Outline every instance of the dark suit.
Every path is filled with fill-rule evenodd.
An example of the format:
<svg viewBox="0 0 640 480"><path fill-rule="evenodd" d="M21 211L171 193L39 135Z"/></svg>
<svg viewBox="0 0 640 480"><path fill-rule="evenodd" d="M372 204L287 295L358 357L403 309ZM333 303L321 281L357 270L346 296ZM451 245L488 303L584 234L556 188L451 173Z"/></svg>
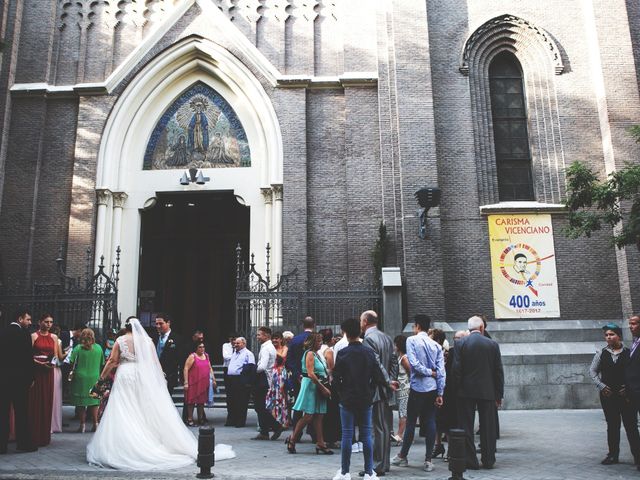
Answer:
<svg viewBox="0 0 640 480"><path fill-rule="evenodd" d="M496 420L497 410L496 401L502 400L504 393L504 375L499 346L496 342L476 332L472 332L469 336L455 342L454 353L453 375L457 390L458 402L458 421L466 433L466 463L468 468L477 469L479 466L475 451L474 438L474 430L475 410L477 407L480 423L481 439L481 459L485 467L492 467L495 462L496 438Z"/></svg>
<svg viewBox="0 0 640 480"><path fill-rule="evenodd" d="M373 448L374 470L378 472L388 472L390 468L390 437L393 419L392 406L394 402L393 392L389 387L389 380L397 377L398 363L394 353L394 346L391 338L376 327L371 327L365 332L363 344L369 346L373 351L385 378L386 384L377 386L374 395L372 417L373 422L374 444Z"/></svg>
<svg viewBox="0 0 640 480"><path fill-rule="evenodd" d="M186 358L186 353L184 349L184 345L180 337L171 330L169 335L166 340L161 354L159 360L167 381L167 387L171 395L174 389L179 383L180 376L183 369ZM154 336L154 342L157 347L159 340L159 336Z"/></svg>
<svg viewBox="0 0 640 480"><path fill-rule="evenodd" d="M15 421L17 448L26 450L32 447L32 443L28 427L27 410L27 404L28 392L34 378L34 366L31 339L28 331L15 322L3 329L0 335L0 451L6 451L9 434L9 415L10 405L13 404Z"/></svg>
<svg viewBox="0 0 640 480"><path fill-rule="evenodd" d="M630 356L628 360L627 367L625 370L625 384L627 393L631 398L637 410L640 410L640 346L637 346L636 348Z"/></svg>

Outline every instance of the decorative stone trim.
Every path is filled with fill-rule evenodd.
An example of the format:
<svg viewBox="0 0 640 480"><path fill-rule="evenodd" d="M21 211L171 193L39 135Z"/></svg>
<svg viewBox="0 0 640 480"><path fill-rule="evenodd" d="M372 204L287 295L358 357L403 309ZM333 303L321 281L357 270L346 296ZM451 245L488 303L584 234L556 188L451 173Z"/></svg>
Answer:
<svg viewBox="0 0 640 480"><path fill-rule="evenodd" d="M275 202L276 201L282 201L283 199L283 185L281 184L272 184L272 188Z"/></svg>
<svg viewBox="0 0 640 480"><path fill-rule="evenodd" d="M546 213L567 214L567 207L563 204L546 204L533 201L516 201L512 202L504 202L488 205L483 205L479 207L480 215L498 214L521 213Z"/></svg>
<svg viewBox="0 0 640 480"><path fill-rule="evenodd" d="M528 122L535 199L542 204L556 204L561 202L565 192L565 164L562 129L559 114L558 99L554 75L564 69L558 47L548 33L526 21L512 15L502 15L486 22L471 34L464 47L460 71L469 77L470 98L472 104L476 166L478 182L478 197L481 205L498 204L499 200L498 184L488 72L491 62L495 56L504 51L512 52L522 65Z"/></svg>
<svg viewBox="0 0 640 480"><path fill-rule="evenodd" d="M494 18L486 22L476 30L472 34L465 43L462 55L461 65L459 69L461 73L468 76L470 68L475 56L482 54L484 49L495 48L496 44L503 44L516 37L520 37L522 43L529 42L541 45L546 52L554 67L554 73L559 76L565 69L559 49L549 33L525 20L513 15L506 14Z"/></svg>
<svg viewBox="0 0 640 480"><path fill-rule="evenodd" d="M127 193L123 192L113 192L113 207L116 208L123 208L126 201L128 197Z"/></svg>
<svg viewBox="0 0 640 480"><path fill-rule="evenodd" d="M109 203L110 198L112 198L112 192L108 189L96 189L97 203L98 206L102 205L107 206Z"/></svg>
<svg viewBox="0 0 640 480"><path fill-rule="evenodd" d="M273 200L273 196L272 189L269 187L265 187L260 189L262 194L265 205L271 205Z"/></svg>

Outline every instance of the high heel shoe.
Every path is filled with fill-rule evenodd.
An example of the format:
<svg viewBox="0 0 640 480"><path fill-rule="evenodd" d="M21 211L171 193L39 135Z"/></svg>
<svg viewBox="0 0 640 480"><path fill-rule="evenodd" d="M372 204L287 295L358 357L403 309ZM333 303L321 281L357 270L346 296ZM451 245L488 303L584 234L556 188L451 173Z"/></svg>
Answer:
<svg viewBox="0 0 640 480"><path fill-rule="evenodd" d="M287 447L287 450L289 454L296 454L295 443L294 444L291 440L291 436L290 436L286 438L285 443Z"/></svg>
<svg viewBox="0 0 640 480"><path fill-rule="evenodd" d="M76 432L79 433L85 433L85 430L86 428L84 423L81 423L79 427Z"/></svg>
<svg viewBox="0 0 640 480"><path fill-rule="evenodd" d="M443 445L441 444L437 445L435 445L435 446L432 453L432 458L437 458L438 456L442 456L443 459L445 454L445 449Z"/></svg>
<svg viewBox="0 0 640 480"><path fill-rule="evenodd" d="M317 455L318 454L328 455L332 455L335 453L334 452L325 446L316 446L315 450Z"/></svg>

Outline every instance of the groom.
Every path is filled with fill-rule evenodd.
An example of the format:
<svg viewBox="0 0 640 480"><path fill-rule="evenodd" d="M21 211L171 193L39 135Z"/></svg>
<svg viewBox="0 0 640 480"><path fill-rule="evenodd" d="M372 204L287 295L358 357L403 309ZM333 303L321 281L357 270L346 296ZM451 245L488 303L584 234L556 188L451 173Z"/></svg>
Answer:
<svg viewBox="0 0 640 480"><path fill-rule="evenodd" d="M157 354L167 382L167 387L170 395L172 395L174 389L179 383L179 379L183 366L185 358L180 337L171 330L171 319L167 313L158 313L155 320L158 337L154 339Z"/></svg>
<svg viewBox="0 0 640 480"><path fill-rule="evenodd" d="M27 396L34 379L34 366L31 340L28 329L31 324L31 315L25 309L16 314L16 320L6 327L0 333L0 454L6 454L9 435L9 416L10 406L13 405L14 410L17 450L24 452L32 452L37 450L32 441L28 426Z"/></svg>

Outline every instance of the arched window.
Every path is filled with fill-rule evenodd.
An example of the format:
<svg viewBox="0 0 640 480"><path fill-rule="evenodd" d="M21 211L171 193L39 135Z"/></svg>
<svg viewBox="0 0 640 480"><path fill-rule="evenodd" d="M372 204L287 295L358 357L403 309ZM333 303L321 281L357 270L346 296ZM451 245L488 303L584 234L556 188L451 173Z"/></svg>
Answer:
<svg viewBox="0 0 640 480"><path fill-rule="evenodd" d="M533 181L532 177L526 107L523 84L523 77L520 64L514 54L508 51L503 51L494 58L489 66L490 96L493 125L498 183L499 201L511 201L534 200Z"/></svg>

